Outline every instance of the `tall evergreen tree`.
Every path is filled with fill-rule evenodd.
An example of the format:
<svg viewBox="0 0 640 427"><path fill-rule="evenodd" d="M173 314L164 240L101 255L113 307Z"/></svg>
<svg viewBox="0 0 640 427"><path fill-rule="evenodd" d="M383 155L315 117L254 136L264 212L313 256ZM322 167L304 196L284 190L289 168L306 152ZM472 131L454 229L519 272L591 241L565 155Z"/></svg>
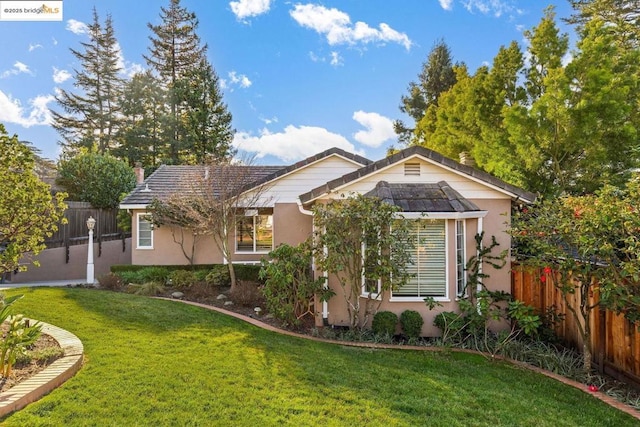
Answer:
<svg viewBox="0 0 640 427"><path fill-rule="evenodd" d="M123 91L121 104L122 108L123 121L117 136L119 145L113 152L115 156L126 161L132 167L137 161L147 168L157 166L161 155L164 149L164 139L162 122L167 116L166 104L165 100L166 92L158 85L156 80L149 71L136 74L126 83Z"/></svg>
<svg viewBox="0 0 640 427"><path fill-rule="evenodd" d="M202 59L199 65L176 84L176 90L180 98L185 100L185 113L181 123L185 139L183 158L190 163L203 164L207 161L215 161L222 160L229 156L233 132L231 124L232 117L222 99L222 95L219 85L218 77L210 63L206 59Z"/></svg>
<svg viewBox="0 0 640 427"><path fill-rule="evenodd" d="M82 50L71 49L72 54L77 58L81 65L80 69L74 71L75 87L81 90L77 93L61 90L55 99L62 108L62 113L52 110L53 126L62 137L61 144L65 153L71 155L81 147L85 147L101 153L109 152L115 145L114 136L119 127L120 97L123 81L118 75L122 68L118 65L119 55L119 45L115 36L111 16L107 15L103 26L100 21L95 7L93 13L93 21L88 27L89 42L81 42Z"/></svg>
<svg viewBox="0 0 640 427"><path fill-rule="evenodd" d="M425 114L429 106L438 104L438 99L441 94L446 91L454 85L456 81L456 75L453 68L451 53L449 46L442 40L436 42L429 54L427 60L423 63L421 71L418 76L418 82L409 82L408 95L401 96L401 101L400 110L404 113L408 114L414 121L417 124ZM394 124L394 129L399 136L399 140L403 142L408 142L413 129L409 128L401 121L397 120Z"/></svg>
<svg viewBox="0 0 640 427"><path fill-rule="evenodd" d="M160 79L163 87L167 92L168 116L164 122L167 132L169 146L165 161L172 163L181 163L181 153L185 148L185 137L181 121L187 107L184 92L180 86L183 80L194 74L194 70L205 57L207 46L201 44L200 39L196 32L198 21L195 14L180 5L180 0L171 0L168 8L161 7L161 24L157 25L147 24L153 34L150 38L151 42L148 55L144 56L148 64L156 73Z"/></svg>

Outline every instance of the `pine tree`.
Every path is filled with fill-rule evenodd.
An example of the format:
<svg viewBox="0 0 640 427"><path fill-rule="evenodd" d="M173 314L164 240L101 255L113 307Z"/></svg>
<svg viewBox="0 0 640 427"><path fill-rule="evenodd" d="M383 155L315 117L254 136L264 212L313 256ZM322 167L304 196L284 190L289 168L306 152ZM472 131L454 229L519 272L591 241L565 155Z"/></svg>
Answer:
<svg viewBox="0 0 640 427"><path fill-rule="evenodd" d="M162 122L167 116L165 97L166 93L157 83L157 81L149 71L136 74L124 86L121 103L123 120L117 136L119 145L112 153L117 157L127 161L131 167L138 161L146 168L158 166L160 156L164 149L164 139Z"/></svg>
<svg viewBox="0 0 640 427"><path fill-rule="evenodd" d="M168 8L161 7L161 25L147 24L153 34L150 38L151 42L148 55L144 56L147 63L159 76L162 86L167 92L167 99L169 115L165 121L167 132L169 148L165 160L171 163L180 163L180 152L183 148L184 136L181 132L181 118L185 109L183 93L178 87L181 81L193 73L194 68L204 59L207 47L201 44L200 39L196 32L198 21L194 13L189 11L180 5L180 0L171 0Z"/></svg>
<svg viewBox="0 0 640 427"><path fill-rule="evenodd" d="M197 68L188 73L186 77L177 83L176 88L181 98L185 100L185 114L182 123L185 140L183 157L190 163L203 164L207 161L217 161L225 159L230 153L230 146L233 136L231 124L232 117L222 99L222 94L219 87L218 77L210 63L204 58Z"/></svg>
<svg viewBox="0 0 640 427"><path fill-rule="evenodd" d="M109 14L102 26L95 7L93 13L93 21L88 27L89 41L81 43L83 50L71 49L72 54L78 59L81 65L80 69L75 71L75 87L81 90L77 93L61 90L56 99L63 112L51 111L53 118L53 126L62 137L61 144L66 155L72 155L82 146L104 154L115 147L114 136L119 126L119 102L123 81L119 74L121 70L119 63L120 50L114 32L111 16Z"/></svg>
<svg viewBox="0 0 640 427"><path fill-rule="evenodd" d="M400 110L411 117L417 124L425 114L429 106L438 104L438 100L439 96L453 86L456 82L456 77L452 63L451 51L447 44L441 39L434 46L428 56L427 61L423 63L421 72L418 76L418 82L410 82L408 89L408 95L403 95L401 98ZM403 142L408 142L411 133L414 129L408 128L402 121L398 120L394 123L395 132L399 135L399 140Z"/></svg>

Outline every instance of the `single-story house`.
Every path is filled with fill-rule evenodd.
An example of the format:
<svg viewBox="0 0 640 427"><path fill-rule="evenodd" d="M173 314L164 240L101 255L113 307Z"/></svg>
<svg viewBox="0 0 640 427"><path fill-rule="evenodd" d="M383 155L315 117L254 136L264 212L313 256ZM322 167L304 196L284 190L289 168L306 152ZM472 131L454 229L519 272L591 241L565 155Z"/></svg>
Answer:
<svg viewBox="0 0 640 427"><path fill-rule="evenodd" d="M248 192L259 186L265 193L259 206L247 206L230 238L229 244L234 248L232 260L225 260L211 241L201 240L193 260L197 264L225 263L256 263L272 249L283 243L295 245L305 240L312 232L313 221L311 208L314 204L356 193L378 197L401 208L404 217L415 222L415 231L423 245L418 244L413 255L413 279L399 290L384 295L380 309L400 313L408 309L420 311L425 321L422 333L426 336L435 336L439 332L433 325L433 318L439 311L456 311L459 292L465 285L464 262L476 253L475 235L484 231L487 240L494 236L502 249L509 249L511 241L506 230L514 203L532 203L536 196L471 166L454 161L424 147L411 147L376 162L337 148L330 149L289 166L246 166L246 182L254 183L242 188ZM154 198L162 199L182 190L189 173L209 173L201 166L163 166L138 185L122 202L120 208L129 210L132 214L132 264L143 265L184 264L188 263L170 227L154 228L149 220L147 209ZM349 318L345 302L336 279L330 277L328 283L338 294L317 310L316 321L318 325L349 325ZM486 265L484 272L490 276L484 283L492 290L510 291L510 264L497 271ZM423 299L428 296L433 297L443 305L430 312Z"/></svg>

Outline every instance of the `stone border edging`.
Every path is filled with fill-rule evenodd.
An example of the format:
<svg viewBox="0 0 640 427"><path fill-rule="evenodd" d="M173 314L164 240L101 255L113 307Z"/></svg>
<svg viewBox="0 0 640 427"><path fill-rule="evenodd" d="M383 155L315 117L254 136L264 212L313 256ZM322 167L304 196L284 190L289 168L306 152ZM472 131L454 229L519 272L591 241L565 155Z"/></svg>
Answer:
<svg viewBox="0 0 640 427"><path fill-rule="evenodd" d="M339 341L310 336L281 329L265 323L257 319L218 307L190 301L168 298L156 298L171 301L176 301L210 310L233 317L269 331L293 337L319 342L355 347L378 349L389 349L440 352L446 350L441 347L431 347L360 342ZM601 392L591 392L586 385L532 365L522 362L506 358L499 356L498 358L512 364L535 372L556 380L564 384L578 389L639 420L640 420L640 412L629 406ZM474 350L450 348L446 351L452 351L476 354L486 356L484 353Z"/></svg>
<svg viewBox="0 0 640 427"><path fill-rule="evenodd" d="M21 409L58 387L78 372L82 365L84 350L82 342L73 334L61 328L43 322L39 322L42 326L42 332L54 338L60 345L64 351L64 355L35 375L4 392L0 393L0 418L10 413ZM33 323L35 320L30 319Z"/></svg>

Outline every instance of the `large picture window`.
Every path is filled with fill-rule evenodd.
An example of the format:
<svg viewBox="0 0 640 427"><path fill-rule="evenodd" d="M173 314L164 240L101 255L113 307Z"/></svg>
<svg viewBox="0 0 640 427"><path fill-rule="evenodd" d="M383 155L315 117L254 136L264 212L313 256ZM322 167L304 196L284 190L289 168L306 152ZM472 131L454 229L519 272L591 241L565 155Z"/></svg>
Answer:
<svg viewBox="0 0 640 427"><path fill-rule="evenodd" d="M153 225L151 221L150 215L146 213L138 213L137 218L137 249L153 249Z"/></svg>
<svg viewBox="0 0 640 427"><path fill-rule="evenodd" d="M407 283L393 293L393 297L412 298L439 297L447 297L446 270L446 221L437 219L421 219L412 221L415 244L411 252L412 264L407 267L411 277Z"/></svg>
<svg viewBox="0 0 640 427"><path fill-rule="evenodd" d="M239 216L236 223L236 252L253 253L267 253L273 249L273 219L272 215L257 214L255 215L249 215Z"/></svg>

